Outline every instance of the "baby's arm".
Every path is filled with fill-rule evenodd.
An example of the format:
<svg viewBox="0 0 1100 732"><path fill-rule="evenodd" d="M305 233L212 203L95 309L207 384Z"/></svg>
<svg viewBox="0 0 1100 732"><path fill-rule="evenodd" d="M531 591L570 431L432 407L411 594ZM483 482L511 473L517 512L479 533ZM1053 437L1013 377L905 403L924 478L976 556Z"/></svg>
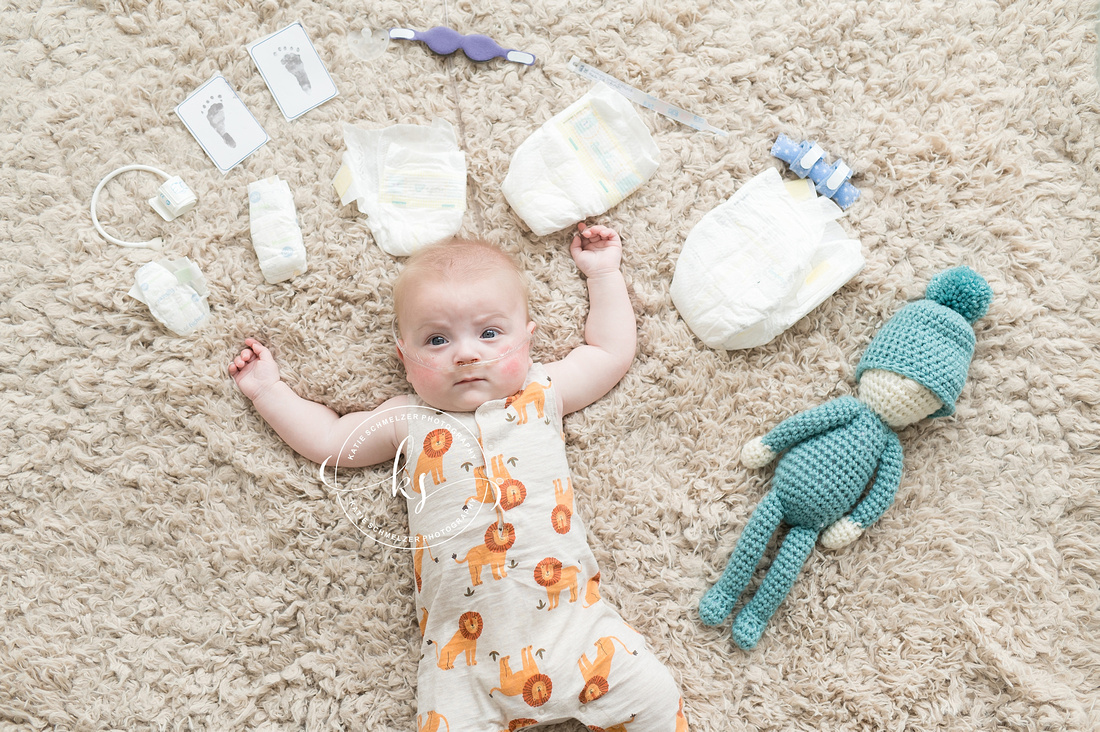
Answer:
<svg viewBox="0 0 1100 732"><path fill-rule="evenodd" d="M357 467L372 465L394 458L399 444L399 422L386 413L389 407L404 406L407 398L403 396L392 398L371 412L358 412L340 416L328 407L299 397L279 377L278 368L269 350L255 339L248 338L245 343L247 347L231 362L228 369L242 393L250 399L259 413L289 446L304 457L319 464L331 459L342 466Z"/></svg>
<svg viewBox="0 0 1100 732"><path fill-rule="evenodd" d="M565 358L546 367L562 401L562 413L566 414L588 405L606 394L626 373L634 359L636 347L636 319L627 292L625 281L619 267L621 259L622 243L616 231L602 226L587 226L581 222L569 250L578 267L586 275L591 307L585 325L585 343L571 351Z"/></svg>

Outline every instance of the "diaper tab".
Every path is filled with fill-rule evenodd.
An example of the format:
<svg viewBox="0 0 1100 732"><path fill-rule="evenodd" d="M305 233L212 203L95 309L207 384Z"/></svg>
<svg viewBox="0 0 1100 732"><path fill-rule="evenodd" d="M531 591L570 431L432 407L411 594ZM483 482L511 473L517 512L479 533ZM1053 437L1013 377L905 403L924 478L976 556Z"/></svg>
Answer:
<svg viewBox="0 0 1100 732"><path fill-rule="evenodd" d="M136 283L128 294L147 305L156 320L178 335L185 336L191 334L209 317L210 311L207 301L208 293L204 276L195 264L187 257L176 259L164 259L148 263L140 268L136 274Z"/></svg>
<svg viewBox="0 0 1100 732"><path fill-rule="evenodd" d="M297 221L294 200L288 184L277 176L250 183L248 187L251 237L261 270L268 284L276 284L303 273L307 268L306 254L301 230Z"/></svg>

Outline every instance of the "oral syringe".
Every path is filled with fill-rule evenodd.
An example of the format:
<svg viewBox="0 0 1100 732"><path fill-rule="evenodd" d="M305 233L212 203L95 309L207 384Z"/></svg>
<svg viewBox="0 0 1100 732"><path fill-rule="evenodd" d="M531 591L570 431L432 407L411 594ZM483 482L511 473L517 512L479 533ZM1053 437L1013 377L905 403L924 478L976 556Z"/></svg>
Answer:
<svg viewBox="0 0 1100 732"><path fill-rule="evenodd" d="M576 74L594 81L601 81L636 104L700 131L706 132L723 137L728 136L728 132L710 125L703 117L674 106L636 88L581 61L577 56L573 56L566 66Z"/></svg>

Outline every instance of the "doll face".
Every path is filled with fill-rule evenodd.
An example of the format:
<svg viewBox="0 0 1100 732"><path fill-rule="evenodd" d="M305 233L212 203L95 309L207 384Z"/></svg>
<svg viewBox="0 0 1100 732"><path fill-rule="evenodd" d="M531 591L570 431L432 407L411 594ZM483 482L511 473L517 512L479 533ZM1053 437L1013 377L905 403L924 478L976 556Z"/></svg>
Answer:
<svg viewBox="0 0 1100 732"><path fill-rule="evenodd" d="M900 428L916 422L938 411L944 404L928 389L914 380L890 371L871 369L861 375L858 393L860 400L869 406L891 427Z"/></svg>

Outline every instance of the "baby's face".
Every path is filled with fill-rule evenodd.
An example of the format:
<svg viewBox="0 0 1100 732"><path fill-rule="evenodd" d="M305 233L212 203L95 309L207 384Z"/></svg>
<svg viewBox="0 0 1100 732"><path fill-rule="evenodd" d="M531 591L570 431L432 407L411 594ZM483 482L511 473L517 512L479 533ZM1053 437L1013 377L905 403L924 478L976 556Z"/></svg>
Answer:
<svg viewBox="0 0 1100 732"><path fill-rule="evenodd" d="M536 325L527 320L527 308L521 288L512 275L503 272L464 280L428 275L408 286L398 314L399 339L398 353L406 369L406 375L418 396L430 406L449 412L471 412L487 401L505 398L521 390L531 364L528 340Z"/></svg>

